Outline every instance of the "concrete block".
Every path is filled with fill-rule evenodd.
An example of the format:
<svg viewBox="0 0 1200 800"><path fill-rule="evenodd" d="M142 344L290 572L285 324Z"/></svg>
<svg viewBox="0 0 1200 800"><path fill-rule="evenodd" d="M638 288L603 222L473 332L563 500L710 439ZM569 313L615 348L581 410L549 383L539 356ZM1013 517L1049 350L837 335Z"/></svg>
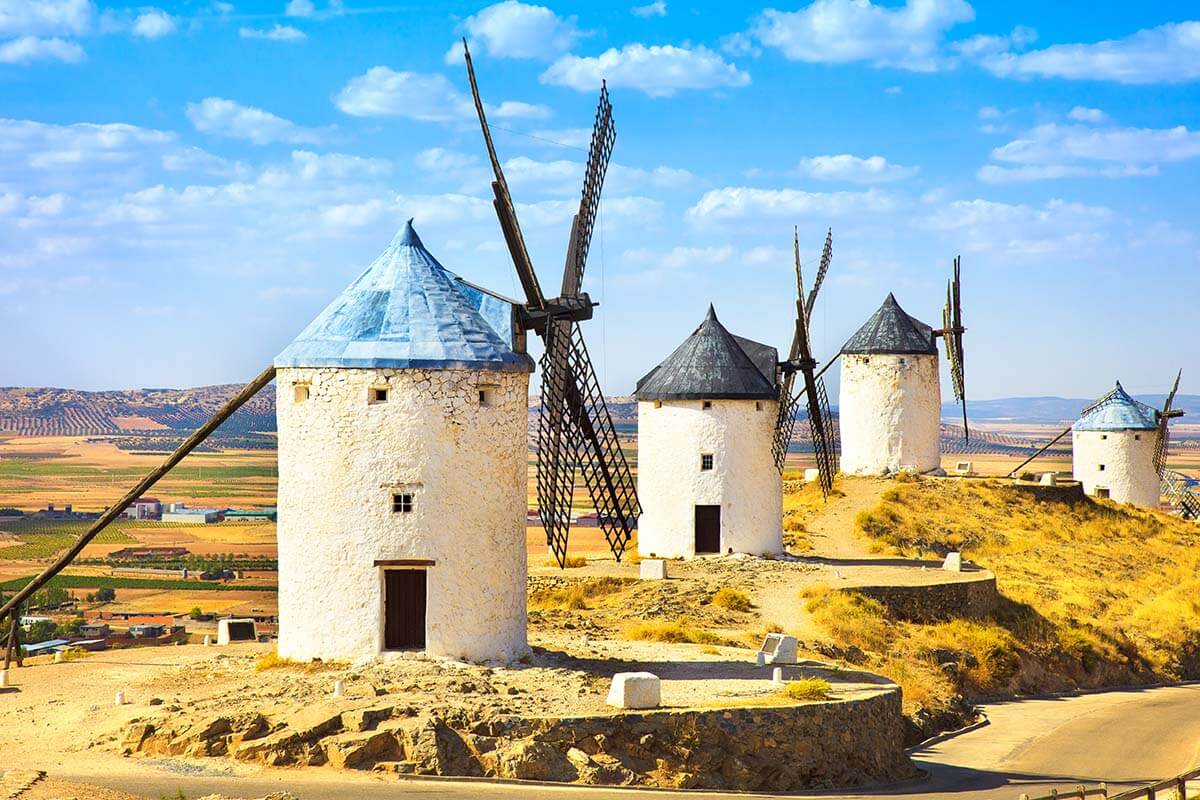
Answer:
<svg viewBox="0 0 1200 800"><path fill-rule="evenodd" d="M0 672L0 689L8 687L8 670L2 669Z"/></svg>
<svg viewBox="0 0 1200 800"><path fill-rule="evenodd" d="M947 571L958 572L962 572L962 562L961 553L957 552L949 552L943 563L942 568Z"/></svg>
<svg viewBox="0 0 1200 800"><path fill-rule="evenodd" d="M640 563L640 578L643 580L663 580L667 579L667 568L665 560L659 559L643 559Z"/></svg>
<svg viewBox="0 0 1200 800"><path fill-rule="evenodd" d="M116 691L114 699L114 705L119 706L123 706L126 702L126 697L124 691Z"/></svg>
<svg viewBox="0 0 1200 800"><path fill-rule="evenodd" d="M798 659L798 644L795 637L777 633L768 633L755 658L759 666L770 664L795 664Z"/></svg>
<svg viewBox="0 0 1200 800"><path fill-rule="evenodd" d="M1040 485L1045 486L1057 486L1057 474L1050 472L1047 473L1043 473L1040 477Z"/></svg>
<svg viewBox="0 0 1200 800"><path fill-rule="evenodd" d="M973 466L973 462L969 461L964 461L960 462L957 462L954 471L956 475L963 476L969 476L974 474Z"/></svg>
<svg viewBox="0 0 1200 800"><path fill-rule="evenodd" d="M615 673L607 700L608 705L626 709L646 709L657 708L661 701L661 687L660 680L656 675L646 672Z"/></svg>
<svg viewBox="0 0 1200 800"><path fill-rule="evenodd" d="M806 468L804 472L804 480L809 483L818 481L820 477L820 471L816 468Z"/></svg>
<svg viewBox="0 0 1200 800"><path fill-rule="evenodd" d="M227 645L234 641L257 641L257 634L254 621L250 619L223 619L218 621L218 630L217 645Z"/></svg>

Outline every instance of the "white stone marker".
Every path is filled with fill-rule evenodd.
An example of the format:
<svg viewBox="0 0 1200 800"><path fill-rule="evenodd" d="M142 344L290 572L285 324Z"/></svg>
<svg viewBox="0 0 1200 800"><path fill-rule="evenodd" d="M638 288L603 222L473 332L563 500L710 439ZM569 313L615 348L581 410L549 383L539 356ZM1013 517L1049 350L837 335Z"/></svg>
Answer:
<svg viewBox="0 0 1200 800"><path fill-rule="evenodd" d="M661 702L661 681L656 675L646 672L615 673L607 700L608 705L626 709L646 709L657 708Z"/></svg>
<svg viewBox="0 0 1200 800"><path fill-rule="evenodd" d="M337 679L339 680L335 680L332 695L336 699L343 698L345 695L345 688L343 680Z"/></svg>
<svg viewBox="0 0 1200 800"><path fill-rule="evenodd" d="M962 560L960 552L949 552L943 563L942 568L947 571L958 572L962 572Z"/></svg>
<svg viewBox="0 0 1200 800"><path fill-rule="evenodd" d="M665 560L661 559L645 559L640 562L640 578L643 580L663 580L667 579L667 569Z"/></svg>
<svg viewBox="0 0 1200 800"><path fill-rule="evenodd" d="M776 685L780 685L785 684L782 667L774 667L772 673L772 683Z"/></svg>
<svg viewBox="0 0 1200 800"><path fill-rule="evenodd" d="M973 463L969 461L965 461L963 462L957 462L955 472L961 476L968 476L974 474Z"/></svg>
<svg viewBox="0 0 1200 800"><path fill-rule="evenodd" d="M1042 474L1040 478L1040 485L1045 486L1057 486L1057 475L1054 473L1048 472Z"/></svg>
<svg viewBox="0 0 1200 800"><path fill-rule="evenodd" d="M53 659L53 663L58 664L62 663L64 659L63 653L60 651L56 651Z"/></svg>
<svg viewBox="0 0 1200 800"><path fill-rule="evenodd" d="M115 695L114 703L116 706L120 706L124 705L126 700L124 691L118 691Z"/></svg>
<svg viewBox="0 0 1200 800"><path fill-rule="evenodd" d="M203 641L203 646L207 647L211 645L211 635L205 634Z"/></svg>
<svg viewBox="0 0 1200 800"><path fill-rule="evenodd" d="M757 654L756 659L758 665L763 666L776 663L793 664L798 661L798 643L795 637L777 633L768 633Z"/></svg>
<svg viewBox="0 0 1200 800"><path fill-rule="evenodd" d="M804 472L804 478L805 482L810 483L819 480L820 474L820 470L817 468L806 468Z"/></svg>
<svg viewBox="0 0 1200 800"><path fill-rule="evenodd" d="M0 670L0 688L7 688L8 684L8 670Z"/></svg>

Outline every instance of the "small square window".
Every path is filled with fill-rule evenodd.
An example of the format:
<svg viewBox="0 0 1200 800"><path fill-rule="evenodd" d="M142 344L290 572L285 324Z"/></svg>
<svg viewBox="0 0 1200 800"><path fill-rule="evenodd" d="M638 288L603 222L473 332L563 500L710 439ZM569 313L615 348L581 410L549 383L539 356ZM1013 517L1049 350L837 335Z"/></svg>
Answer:
<svg viewBox="0 0 1200 800"><path fill-rule="evenodd" d="M1102 440L1107 440L1108 437L1107 434L1102 434L1101 437Z"/></svg>
<svg viewBox="0 0 1200 800"><path fill-rule="evenodd" d="M496 391L496 387L488 385L482 385L478 387L478 393L479 405L483 407L489 407L495 405Z"/></svg>
<svg viewBox="0 0 1200 800"><path fill-rule="evenodd" d="M701 460L700 469L703 471L709 471L713 469L714 458L713 454L701 454Z"/></svg>
<svg viewBox="0 0 1200 800"><path fill-rule="evenodd" d="M655 400L653 404L653 407L657 409L662 407L662 401L660 400Z"/></svg>
<svg viewBox="0 0 1200 800"><path fill-rule="evenodd" d="M1140 441L1141 439L1141 434L1135 434L1134 438L1136 441Z"/></svg>
<svg viewBox="0 0 1200 800"><path fill-rule="evenodd" d="M310 388L308 384L294 384L294 402L303 402L308 400L310 396Z"/></svg>
<svg viewBox="0 0 1200 800"><path fill-rule="evenodd" d="M762 409L762 402L760 401L756 401L755 404L755 410L757 411L761 411Z"/></svg>
<svg viewBox="0 0 1200 800"><path fill-rule="evenodd" d="M374 387L369 390L369 404L380 404L388 402L389 390L385 388Z"/></svg>
<svg viewBox="0 0 1200 800"><path fill-rule="evenodd" d="M708 400L704 400L702 403L702 408L707 410L712 408L712 402Z"/></svg>
<svg viewBox="0 0 1200 800"><path fill-rule="evenodd" d="M1106 469L1106 465L1104 464L1100 464L1098 468L1100 472L1101 471L1105 471Z"/></svg>
<svg viewBox="0 0 1200 800"><path fill-rule="evenodd" d="M410 493L398 493L392 495L392 513L411 513L413 509L413 495Z"/></svg>
<svg viewBox="0 0 1200 800"><path fill-rule="evenodd" d="M1095 497L1102 499L1106 499L1110 498L1110 492L1109 488L1103 487L1096 487L1094 493Z"/></svg>

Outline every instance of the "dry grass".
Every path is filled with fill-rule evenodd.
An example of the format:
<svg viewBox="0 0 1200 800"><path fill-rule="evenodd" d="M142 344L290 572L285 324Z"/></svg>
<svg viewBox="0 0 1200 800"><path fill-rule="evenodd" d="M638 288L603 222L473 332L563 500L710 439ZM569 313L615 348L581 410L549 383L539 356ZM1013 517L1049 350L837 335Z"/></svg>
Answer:
<svg viewBox="0 0 1200 800"><path fill-rule="evenodd" d="M729 588L722 588L715 593L711 600L712 605L728 610L738 612L749 612L753 607L748 595L738 590Z"/></svg>
<svg viewBox="0 0 1200 800"><path fill-rule="evenodd" d="M575 556L567 555L561 567L565 569L569 569L585 567L588 565L588 559L584 556ZM558 561L552 557L548 557L543 562L543 566L550 567L560 567Z"/></svg>
<svg viewBox="0 0 1200 800"><path fill-rule="evenodd" d="M1013 619L998 620L1012 631L1007 641L980 642L980 631L956 630L972 650L1009 651L1032 642L1069 657L1083 674L1102 673L1105 678L1115 669L1128 675L1149 670L1159 676L1177 678L1189 672L1181 654L1200 643L1200 525L1154 511L1106 502L1058 503L1037 501L1030 495L997 482L920 481L899 486L885 494L880 505L857 519L860 530L904 555L942 555L951 550L996 572L1004 592L1021 612ZM992 658L978 675L980 686L1002 683L1010 662Z"/></svg>
<svg viewBox="0 0 1200 800"><path fill-rule="evenodd" d="M255 663L255 671L262 671L281 669L288 669L308 673L315 673L340 670L346 667L346 663L334 661L324 661L317 659L305 662L296 661L292 659L281 657L275 651L259 657Z"/></svg>
<svg viewBox="0 0 1200 800"><path fill-rule="evenodd" d="M627 624L624 630L625 639L674 643L689 643L711 645L726 644L720 637L685 620L671 620L669 621L638 621Z"/></svg>
<svg viewBox="0 0 1200 800"><path fill-rule="evenodd" d="M825 630L833 640L841 644L854 646L866 651L884 652L890 643L891 633L884 607L877 601L853 592L829 589L829 587L815 586L806 590L801 595L806 598L806 608L815 622Z"/></svg>
<svg viewBox="0 0 1200 800"><path fill-rule="evenodd" d="M529 596L529 607L538 610L586 610L590 608L590 601L621 591L631 583L630 579L613 577L600 577L586 580L563 588L538 590Z"/></svg>
<svg viewBox="0 0 1200 800"><path fill-rule="evenodd" d="M780 690L782 694L793 700L800 701L823 701L830 698L832 689L831 684L823 678L810 677L790 681Z"/></svg>

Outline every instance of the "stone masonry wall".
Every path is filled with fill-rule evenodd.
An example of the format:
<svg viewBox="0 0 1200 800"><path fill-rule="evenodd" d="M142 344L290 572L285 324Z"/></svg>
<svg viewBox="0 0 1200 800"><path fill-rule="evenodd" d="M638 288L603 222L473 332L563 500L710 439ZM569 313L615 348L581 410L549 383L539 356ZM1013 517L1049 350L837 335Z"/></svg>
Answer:
<svg viewBox="0 0 1200 800"><path fill-rule="evenodd" d="M881 602L892 616L901 620L916 622L930 622L958 618L978 618L986 616L996 608L999 598L995 576L988 574L973 580L924 585L860 587L841 590L855 592Z"/></svg>

